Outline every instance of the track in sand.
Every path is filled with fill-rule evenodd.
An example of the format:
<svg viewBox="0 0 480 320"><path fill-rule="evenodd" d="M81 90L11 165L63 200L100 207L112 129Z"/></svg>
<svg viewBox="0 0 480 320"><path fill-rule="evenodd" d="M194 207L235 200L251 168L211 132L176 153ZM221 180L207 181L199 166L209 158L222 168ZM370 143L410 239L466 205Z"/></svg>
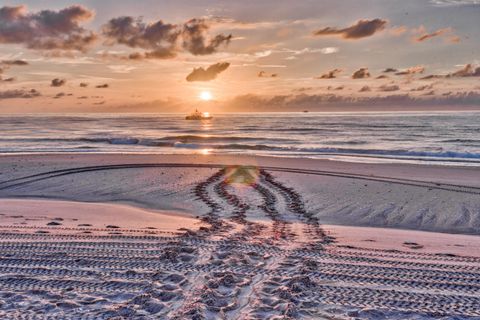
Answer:
<svg viewBox="0 0 480 320"><path fill-rule="evenodd" d="M49 227L40 229L6 226L0 227L0 318L110 319L306 319L355 317L366 318L370 316L404 318L417 314L426 318L447 317L480 317L480 259L472 257L447 256L409 251L396 251L344 246L328 235L313 214L305 209L301 195L275 178L275 172L291 172L303 174L332 175L348 179L364 179L470 193L480 193L478 188L427 182L284 168L268 168L189 165L127 165L75 168L48 172L1 182L0 189L8 189L57 177L94 171L174 167L203 167L219 169L214 174L194 187L192 193L209 208L201 217L205 225L197 231L186 230L176 235L153 230L121 229L105 234L106 229ZM52 229L56 233L40 233Z"/></svg>

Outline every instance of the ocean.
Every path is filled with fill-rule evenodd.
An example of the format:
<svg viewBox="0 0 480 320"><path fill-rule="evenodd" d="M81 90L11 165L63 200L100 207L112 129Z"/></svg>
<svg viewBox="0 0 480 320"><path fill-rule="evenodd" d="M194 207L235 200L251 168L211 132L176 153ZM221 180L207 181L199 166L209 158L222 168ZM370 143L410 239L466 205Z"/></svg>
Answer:
<svg viewBox="0 0 480 320"><path fill-rule="evenodd" d="M57 115L0 115L0 154L29 153L136 153L181 154L199 153L206 154L245 154L309 158L325 158L348 161L377 162L418 162L445 165L480 165L480 112L457 112L427 113L414 112L410 113L292 113L220 114L208 121L187 121L179 114L95 114Z"/></svg>

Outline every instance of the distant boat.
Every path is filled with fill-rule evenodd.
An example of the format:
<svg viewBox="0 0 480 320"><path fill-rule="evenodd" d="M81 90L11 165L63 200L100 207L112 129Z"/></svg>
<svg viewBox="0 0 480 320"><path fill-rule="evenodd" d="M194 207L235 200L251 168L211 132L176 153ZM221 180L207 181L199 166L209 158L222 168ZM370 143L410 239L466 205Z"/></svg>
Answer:
<svg viewBox="0 0 480 320"><path fill-rule="evenodd" d="M201 112L197 109L191 114L186 116L185 119L188 120L209 120L213 118L208 112Z"/></svg>

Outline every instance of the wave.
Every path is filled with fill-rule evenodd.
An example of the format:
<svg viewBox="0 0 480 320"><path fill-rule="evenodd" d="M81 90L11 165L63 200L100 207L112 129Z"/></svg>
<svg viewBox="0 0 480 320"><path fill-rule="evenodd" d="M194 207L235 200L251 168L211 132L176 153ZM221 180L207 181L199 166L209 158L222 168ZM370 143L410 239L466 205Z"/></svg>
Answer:
<svg viewBox="0 0 480 320"><path fill-rule="evenodd" d="M96 147L95 144L104 144L121 146L126 145L145 147L188 149L208 149L222 151L236 151L243 150L258 151L296 155L336 155L409 159L418 158L463 159L467 160L480 159L480 153L470 152L446 151L434 151L399 149L384 149L350 148L334 147L333 145L342 146L343 145L359 145L368 144L368 141L360 140L355 140L339 141L334 140L321 142L324 145L332 145L331 147L301 147L295 146L290 142L296 140L278 139L270 140L266 138L260 138L233 136L176 135L156 138L114 137L103 137L60 138L14 139L8 139L0 138L0 141L29 141L38 144L42 142L75 143L81 143L81 147L76 146L76 148L83 149L95 149L102 150L101 146ZM468 140L455 139L464 142ZM69 148L69 145L64 145L65 148ZM283 141L288 143L281 144Z"/></svg>

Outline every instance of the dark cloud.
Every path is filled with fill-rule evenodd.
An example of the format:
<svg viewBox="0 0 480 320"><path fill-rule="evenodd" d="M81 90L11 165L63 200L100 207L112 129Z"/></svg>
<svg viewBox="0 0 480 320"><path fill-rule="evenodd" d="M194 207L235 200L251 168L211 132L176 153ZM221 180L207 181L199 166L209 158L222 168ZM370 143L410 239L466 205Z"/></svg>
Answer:
<svg viewBox="0 0 480 320"><path fill-rule="evenodd" d="M1 81L8 82L14 82L15 80L15 78L13 77L8 77L10 78L1 79Z"/></svg>
<svg viewBox="0 0 480 320"><path fill-rule="evenodd" d="M109 88L109 84L100 84L102 85L97 85L96 88L101 88L99 89L104 88Z"/></svg>
<svg viewBox="0 0 480 320"><path fill-rule="evenodd" d="M344 70L340 69L335 68L335 69L329 71L321 75L318 79L332 79L338 77L336 76Z"/></svg>
<svg viewBox="0 0 480 320"><path fill-rule="evenodd" d="M387 92L397 91L401 89L400 88L398 85L383 85L378 88L378 91Z"/></svg>
<svg viewBox="0 0 480 320"><path fill-rule="evenodd" d="M88 83L82 82L78 85L83 88L84 88L88 86Z"/></svg>
<svg viewBox="0 0 480 320"><path fill-rule="evenodd" d="M225 35L221 34L217 35L210 39L207 39L208 29L209 31L209 25L206 20L202 19L193 19L186 23L183 27L182 38L182 44L183 48L194 55L208 55L214 53L220 45L224 44L228 44L232 39L232 35Z"/></svg>
<svg viewBox="0 0 480 320"><path fill-rule="evenodd" d="M353 79L358 79L369 78L370 76L370 72L369 74L368 68L360 68L360 69L354 72L352 76Z"/></svg>
<svg viewBox="0 0 480 320"><path fill-rule="evenodd" d="M57 99L58 99L63 97L67 95L66 94L62 92L61 92L59 93L58 93L52 98Z"/></svg>
<svg viewBox="0 0 480 320"><path fill-rule="evenodd" d="M66 80L64 79L63 79L56 78L51 81L51 86L54 87L60 87L66 84Z"/></svg>
<svg viewBox="0 0 480 320"><path fill-rule="evenodd" d="M205 69L201 67L199 68L194 68L194 69L186 78L187 82L200 81L209 81L214 80L217 76L219 74L224 71L229 67L230 63L226 62L221 62L212 65Z"/></svg>
<svg viewBox="0 0 480 320"><path fill-rule="evenodd" d="M339 91L343 90L345 87L346 86L339 86L337 87L333 90Z"/></svg>
<svg viewBox="0 0 480 320"><path fill-rule="evenodd" d="M371 36L378 32L384 30L387 23L386 20L377 18L372 20L359 20L353 25L349 27L341 29L329 27L315 31L314 35L318 36L333 35L337 35L345 39L358 39Z"/></svg>
<svg viewBox="0 0 480 320"><path fill-rule="evenodd" d="M380 75L375 78L376 79L388 79L389 77L385 75Z"/></svg>
<svg viewBox="0 0 480 320"><path fill-rule="evenodd" d="M179 52L184 51L188 52L194 55L208 55L216 52L221 45L228 44L233 36L220 34L210 37L208 33L210 26L207 20L203 19L192 19L183 24L175 24L165 23L160 20L153 23L144 23L141 18L135 18L127 16L112 19L102 27L102 33L107 39L106 44L112 45L117 44L125 45L131 48L137 48L144 49L146 52L135 52L129 55L129 58L133 60L145 59L167 59L175 57Z"/></svg>
<svg viewBox="0 0 480 320"><path fill-rule="evenodd" d="M80 5L74 5L58 11L44 10L33 13L28 13L25 6L10 7L6 6L0 8L0 43L7 44L22 44L31 49L46 50L66 50L85 51L97 38L96 34L81 27L80 23L92 19L94 12Z"/></svg>
<svg viewBox="0 0 480 320"><path fill-rule="evenodd" d="M382 71L384 73L390 73L397 72L398 70L394 68L387 68Z"/></svg>
<svg viewBox="0 0 480 320"><path fill-rule="evenodd" d="M445 78L445 76L443 75L430 75L420 78L420 80L427 80L438 79Z"/></svg>
<svg viewBox="0 0 480 320"><path fill-rule="evenodd" d="M0 62L0 64L4 65L13 66L25 66L30 64L26 61L22 60L4 60Z"/></svg>
<svg viewBox="0 0 480 320"><path fill-rule="evenodd" d="M83 99L81 100L85 99L88 99L88 96L80 96L76 98L79 99Z"/></svg>
<svg viewBox="0 0 480 320"><path fill-rule="evenodd" d="M274 78L278 77L278 74L275 73L269 74L268 73L264 71L260 71L257 75L257 77L264 78Z"/></svg>
<svg viewBox="0 0 480 320"><path fill-rule="evenodd" d="M371 90L372 89L368 86L364 86L358 91L361 92L370 92Z"/></svg>
<svg viewBox="0 0 480 320"><path fill-rule="evenodd" d="M12 90L0 91L0 99L12 99L19 98L28 99L37 97L41 96L40 92L39 92L35 89L28 90L20 89L15 89L17 90Z"/></svg>

